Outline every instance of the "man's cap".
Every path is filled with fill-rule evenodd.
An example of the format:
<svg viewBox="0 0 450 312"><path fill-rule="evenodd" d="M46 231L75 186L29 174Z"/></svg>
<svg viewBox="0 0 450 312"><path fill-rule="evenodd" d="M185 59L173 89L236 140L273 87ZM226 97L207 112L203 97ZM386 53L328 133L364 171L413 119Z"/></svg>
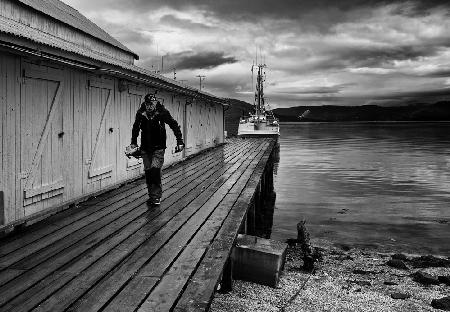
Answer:
<svg viewBox="0 0 450 312"><path fill-rule="evenodd" d="M144 99L146 103L147 102L157 101L157 100L154 94L150 94L150 93L146 95L145 95Z"/></svg>

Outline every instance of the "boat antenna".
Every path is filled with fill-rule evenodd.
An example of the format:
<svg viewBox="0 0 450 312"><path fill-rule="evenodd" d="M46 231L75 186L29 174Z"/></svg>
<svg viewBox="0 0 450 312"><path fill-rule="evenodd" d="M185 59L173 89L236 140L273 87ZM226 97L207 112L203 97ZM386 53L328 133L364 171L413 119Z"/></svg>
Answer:
<svg viewBox="0 0 450 312"><path fill-rule="evenodd" d="M255 63L254 59L252 62L252 66L251 70L252 74L252 78L251 89L253 93L254 91L254 64L255 66L254 61Z"/></svg>
<svg viewBox="0 0 450 312"><path fill-rule="evenodd" d="M261 63L263 58L262 56L261 47L261 45L259 48L259 54L261 59Z"/></svg>

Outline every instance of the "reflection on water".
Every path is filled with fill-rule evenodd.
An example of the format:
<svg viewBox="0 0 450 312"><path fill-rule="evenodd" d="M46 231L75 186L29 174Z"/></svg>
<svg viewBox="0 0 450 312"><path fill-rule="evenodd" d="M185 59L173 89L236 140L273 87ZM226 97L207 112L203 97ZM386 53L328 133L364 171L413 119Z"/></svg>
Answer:
<svg viewBox="0 0 450 312"><path fill-rule="evenodd" d="M274 216L272 238L281 240L296 236L296 223L303 218L307 220L312 237L327 239L334 242L375 247L386 250L450 254L450 123L359 123L351 124L329 123L302 123L298 124L282 124L280 142L280 160L275 177L276 205Z"/></svg>

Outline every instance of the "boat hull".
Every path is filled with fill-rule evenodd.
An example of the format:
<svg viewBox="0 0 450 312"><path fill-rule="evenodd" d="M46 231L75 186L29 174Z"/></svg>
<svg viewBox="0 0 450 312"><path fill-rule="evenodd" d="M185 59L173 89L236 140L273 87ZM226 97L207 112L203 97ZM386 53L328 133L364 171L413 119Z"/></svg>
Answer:
<svg viewBox="0 0 450 312"><path fill-rule="evenodd" d="M278 126L268 126L263 123L258 124L252 123L242 123L239 125L238 132L238 136L241 137L276 137L276 138L280 135Z"/></svg>

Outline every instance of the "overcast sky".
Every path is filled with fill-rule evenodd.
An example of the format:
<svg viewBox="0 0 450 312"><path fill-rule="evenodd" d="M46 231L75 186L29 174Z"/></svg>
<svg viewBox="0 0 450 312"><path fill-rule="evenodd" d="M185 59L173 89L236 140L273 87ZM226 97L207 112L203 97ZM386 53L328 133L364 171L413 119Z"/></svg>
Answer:
<svg viewBox="0 0 450 312"><path fill-rule="evenodd" d="M252 103L252 76L250 71L257 50L259 59L267 64L266 94L269 102L273 108L303 105L362 105L366 104L395 105L418 102L432 102L450 98L450 1L411 1L343 0L338 1L264 0L130 0L126 1L94 0L62 0L89 18L140 56L137 65L149 69L161 69L161 56L164 56L164 75L173 78L173 68L176 67L176 78L196 87L200 84L196 75L205 75L204 90L220 96L236 98Z"/></svg>

